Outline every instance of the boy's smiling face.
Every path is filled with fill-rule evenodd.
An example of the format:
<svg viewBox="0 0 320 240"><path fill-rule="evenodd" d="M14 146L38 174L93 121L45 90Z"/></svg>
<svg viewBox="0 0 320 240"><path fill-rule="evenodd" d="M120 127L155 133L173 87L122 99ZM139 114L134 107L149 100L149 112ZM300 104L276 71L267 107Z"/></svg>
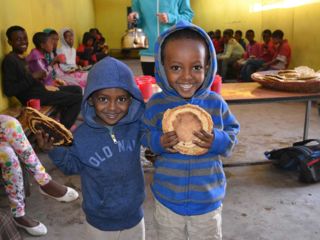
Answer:
<svg viewBox="0 0 320 240"><path fill-rule="evenodd" d="M12 46L13 52L17 53L18 54L22 54L27 50L28 46L28 37L26 31L22 31L18 30L20 31L14 31L11 35L10 40L9 38L8 43Z"/></svg>
<svg viewBox="0 0 320 240"><path fill-rule="evenodd" d="M128 113L131 102L131 95L126 91L120 88L110 88L106 89L102 89L95 92L92 95L89 99L89 104L94 106L97 117L97 121L103 124L106 124L111 126L116 124Z"/></svg>
<svg viewBox="0 0 320 240"><path fill-rule="evenodd" d="M164 49L164 58L163 63L166 75L169 85L177 91L180 96L186 99L192 98L196 91L200 88L204 81L206 72L208 68L208 55L207 48L204 42L199 40L193 39L179 39L175 40L168 41L168 42Z"/></svg>

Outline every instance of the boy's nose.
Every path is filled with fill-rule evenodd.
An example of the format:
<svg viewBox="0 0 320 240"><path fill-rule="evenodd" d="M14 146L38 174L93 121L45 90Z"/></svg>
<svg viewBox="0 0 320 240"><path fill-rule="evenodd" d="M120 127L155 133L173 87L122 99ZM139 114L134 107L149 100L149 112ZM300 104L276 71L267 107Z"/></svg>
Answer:
<svg viewBox="0 0 320 240"><path fill-rule="evenodd" d="M107 107L109 111L112 111L116 109L116 103L114 101L110 101Z"/></svg>
<svg viewBox="0 0 320 240"><path fill-rule="evenodd" d="M183 71L183 78L184 80L188 80L192 79L192 76L191 71L186 69L186 70Z"/></svg>

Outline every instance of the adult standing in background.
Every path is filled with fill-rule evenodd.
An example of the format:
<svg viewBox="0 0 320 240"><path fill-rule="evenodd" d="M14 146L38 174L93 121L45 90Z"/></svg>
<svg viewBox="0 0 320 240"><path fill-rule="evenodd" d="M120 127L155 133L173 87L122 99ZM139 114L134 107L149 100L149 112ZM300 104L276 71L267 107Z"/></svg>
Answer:
<svg viewBox="0 0 320 240"><path fill-rule="evenodd" d="M154 46L158 36L163 32L178 22L178 21L183 20L191 22L194 14L191 8L190 4L190 0L132 0L132 12L128 16L128 21L132 23L137 20L138 27L143 29L149 40L149 48L140 51L140 59L142 70L144 75L149 75L154 76Z"/></svg>

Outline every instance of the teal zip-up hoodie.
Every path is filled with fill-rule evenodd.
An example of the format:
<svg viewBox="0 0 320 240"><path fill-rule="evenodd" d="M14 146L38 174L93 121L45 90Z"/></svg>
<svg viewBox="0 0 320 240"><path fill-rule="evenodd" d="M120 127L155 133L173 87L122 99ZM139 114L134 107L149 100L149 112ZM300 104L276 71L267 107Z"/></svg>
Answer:
<svg viewBox="0 0 320 240"><path fill-rule="evenodd" d="M142 134L140 127L141 123L140 120L145 108L142 96L134 81L132 72L125 64L111 57L107 57L95 64L89 72L87 86L85 90L82 106L82 114L84 118L84 123L79 126L74 135L74 140L71 147L58 147L51 151L49 155L57 166L66 174L80 174L83 198L83 202L82 206L86 216L87 221L94 227L104 231L117 231L127 229L133 227L139 223L143 216L142 204L145 196L143 174L140 162L140 149ZM129 92L133 98L127 115L123 118L113 127L99 124L95 119L96 116L94 107L88 103L88 99L94 91L107 88L121 88Z"/></svg>
<svg viewBox="0 0 320 240"><path fill-rule="evenodd" d="M147 131L146 140L152 151L158 155L155 164L155 171L152 189L155 198L165 206L178 214L187 216L204 214L214 210L220 207L225 196L226 180L220 157L229 155L237 142L237 135L239 131L239 124L220 95L209 90L215 76L217 66L215 51L211 40L204 30L194 25L187 22L180 22L161 35L155 47L156 59L155 65L156 69L155 75L158 84L161 88L162 92L153 95L147 104L147 108L143 119ZM207 44L210 56L209 63L209 67L202 85L196 92L192 98L187 100L183 98L169 85L164 68L161 62L161 46L166 38L171 34L179 29L190 29L199 33L203 38ZM178 153L171 153L166 151L160 144L160 139L163 134L162 129L162 120L164 112L168 109L186 104L192 104L200 106L210 114L214 123L213 133L214 135L214 140L211 147L207 153L199 156L191 156Z"/></svg>
<svg viewBox="0 0 320 240"><path fill-rule="evenodd" d="M182 20L191 22L194 14L191 8L189 0L132 0L132 11L139 13L138 27L143 29L148 38L149 42L149 48L144 50L139 51L141 56L154 56L154 46L158 36L158 26L160 34L178 22ZM158 12L163 13L167 13L169 22L165 24L159 22L157 16L156 17L158 7L159 7Z"/></svg>

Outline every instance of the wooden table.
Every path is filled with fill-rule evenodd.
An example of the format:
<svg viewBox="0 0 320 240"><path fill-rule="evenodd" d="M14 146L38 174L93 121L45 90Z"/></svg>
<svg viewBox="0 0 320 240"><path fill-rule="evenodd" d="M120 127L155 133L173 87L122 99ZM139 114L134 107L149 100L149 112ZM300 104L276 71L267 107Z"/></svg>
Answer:
<svg viewBox="0 0 320 240"><path fill-rule="evenodd" d="M309 124L311 108L311 104L313 100L320 100L320 93L303 93L285 92L269 89L262 87L257 83L253 82L251 83L226 83L222 84L222 90L221 94L228 104L251 104L264 103L287 102L306 102L305 120L304 125L303 140L307 139L308 137Z"/></svg>

